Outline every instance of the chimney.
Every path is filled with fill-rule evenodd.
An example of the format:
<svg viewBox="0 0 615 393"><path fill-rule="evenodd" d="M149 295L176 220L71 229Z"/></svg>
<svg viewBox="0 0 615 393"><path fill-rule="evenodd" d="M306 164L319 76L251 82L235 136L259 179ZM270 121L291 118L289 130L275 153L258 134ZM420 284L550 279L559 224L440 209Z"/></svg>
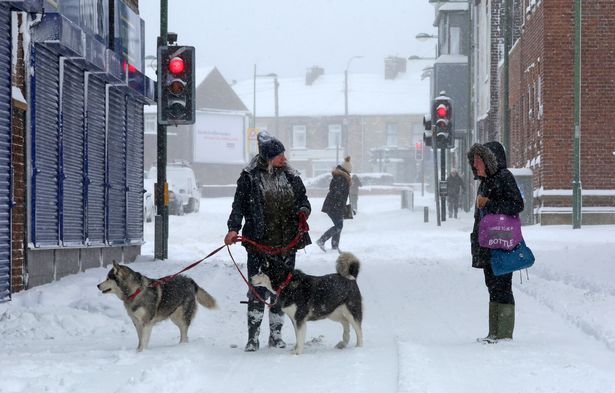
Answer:
<svg viewBox="0 0 615 393"><path fill-rule="evenodd" d="M306 74L305 84L308 86L312 85L315 80L320 76L324 74L324 69L318 66L314 66L312 67L307 69Z"/></svg>
<svg viewBox="0 0 615 393"><path fill-rule="evenodd" d="M406 68L407 62L405 58L393 56L388 56L390 57L385 58L385 80L394 80L399 73L406 73Z"/></svg>

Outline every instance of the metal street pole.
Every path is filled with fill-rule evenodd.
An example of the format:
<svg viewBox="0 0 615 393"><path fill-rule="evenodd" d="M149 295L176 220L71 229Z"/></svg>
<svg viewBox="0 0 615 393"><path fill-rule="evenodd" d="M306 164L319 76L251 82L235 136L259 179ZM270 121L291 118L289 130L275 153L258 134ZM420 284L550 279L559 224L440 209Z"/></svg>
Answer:
<svg viewBox="0 0 615 393"><path fill-rule="evenodd" d="M437 226L441 226L441 218L439 202L440 202L439 194L438 175L438 166L436 140L436 129L435 125L432 125L432 149L434 153L433 161L434 163L434 188L435 202L435 206L437 221Z"/></svg>
<svg viewBox="0 0 615 393"><path fill-rule="evenodd" d="M166 125L161 125L158 121L157 128L157 167L156 202L157 214L155 217L155 249L154 255L155 259L164 260L168 258L168 206L166 170L167 154L167 129ZM167 33L168 11L168 0L160 0L160 36L158 40L157 47L163 46L167 45L168 39ZM160 97L158 97L158 105L157 110L162 110L160 106ZM162 70L158 68L157 75L162 75ZM162 62L158 59L159 67ZM159 79L158 83L163 83Z"/></svg>
<svg viewBox="0 0 615 393"><path fill-rule="evenodd" d="M509 99L509 54L511 47L511 31L512 19L511 15L512 11L512 0L504 0L505 15L504 28L504 59L503 66L504 86L503 99L502 134L501 139L506 152L510 152L509 147L510 140Z"/></svg>
<svg viewBox="0 0 615 393"><path fill-rule="evenodd" d="M580 126L581 116L581 59L582 17L581 0L575 0L574 7L575 14L574 18L575 24L574 72L574 141L573 164L573 184L572 223L573 229L577 229L581 228L582 214L582 189L580 177L580 142L581 130Z"/></svg>
<svg viewBox="0 0 615 393"><path fill-rule="evenodd" d="M425 166L424 161L425 163L424 154L424 145L421 145L422 152L421 153L421 158L422 156L421 163L421 196L424 196L425 180Z"/></svg>
<svg viewBox="0 0 615 393"><path fill-rule="evenodd" d="M254 64L253 83L253 105L252 124L252 128L256 127L255 123L256 115L256 64Z"/></svg>
<svg viewBox="0 0 615 393"><path fill-rule="evenodd" d="M349 130L348 105L348 71L352 61L355 59L359 59L364 56L353 56L347 60L347 65L344 71L344 118L341 138L342 142L341 143L345 150L345 154L348 154L348 134ZM336 154L336 161L339 162L339 141L338 146Z"/></svg>
<svg viewBox="0 0 615 393"><path fill-rule="evenodd" d="M275 99L274 97L275 103L275 133L279 138L279 102L278 91L279 85L277 75L277 73L274 77L274 83L275 93L274 91Z"/></svg>
<svg viewBox="0 0 615 393"><path fill-rule="evenodd" d="M440 178L441 182L446 182L446 156L447 148L440 148L440 157L441 161L440 166L441 166L440 170L441 174ZM446 194L440 196L441 208L441 221L446 221Z"/></svg>

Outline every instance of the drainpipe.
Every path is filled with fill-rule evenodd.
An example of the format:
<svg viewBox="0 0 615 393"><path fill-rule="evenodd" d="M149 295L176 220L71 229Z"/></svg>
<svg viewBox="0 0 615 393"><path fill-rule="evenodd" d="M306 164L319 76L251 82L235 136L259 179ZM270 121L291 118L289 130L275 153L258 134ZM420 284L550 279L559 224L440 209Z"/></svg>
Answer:
<svg viewBox="0 0 615 393"><path fill-rule="evenodd" d="M577 229L581 228L582 215L581 211L582 203L582 190L580 176L580 142L581 130L580 126L581 114L581 49L582 27L582 17L581 0L575 0L574 7L575 14L574 18L575 24L574 70L574 128L573 177L573 190L572 223L573 229Z"/></svg>

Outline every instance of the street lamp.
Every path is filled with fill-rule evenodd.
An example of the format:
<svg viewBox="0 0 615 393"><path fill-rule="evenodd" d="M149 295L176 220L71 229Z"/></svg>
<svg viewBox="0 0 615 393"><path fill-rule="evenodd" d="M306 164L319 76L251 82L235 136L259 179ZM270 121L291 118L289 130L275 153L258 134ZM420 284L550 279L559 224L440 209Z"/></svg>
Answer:
<svg viewBox="0 0 615 393"><path fill-rule="evenodd" d="M417 40L422 41L426 41L430 39L434 39L438 38L438 36L433 34L423 33L418 33L415 37Z"/></svg>
<svg viewBox="0 0 615 393"><path fill-rule="evenodd" d="M348 134L348 79L348 71L352 61L355 59L360 59L364 56L354 56L349 58L344 72L344 103L345 105L344 118L341 138L338 138L337 137L336 156L336 162L339 163L339 151L340 139L341 139L344 146L347 150Z"/></svg>
<svg viewBox="0 0 615 393"><path fill-rule="evenodd" d="M408 57L408 60L436 60L436 58L434 57L424 57L416 55L412 55Z"/></svg>
<svg viewBox="0 0 615 393"><path fill-rule="evenodd" d="M279 116L279 111L278 90L279 86L278 79L278 75L275 73L263 74L257 75L256 72L256 64L254 65L253 88L253 109L252 124L252 128L256 128L256 78L274 78L274 97L275 119L275 135L278 136Z"/></svg>

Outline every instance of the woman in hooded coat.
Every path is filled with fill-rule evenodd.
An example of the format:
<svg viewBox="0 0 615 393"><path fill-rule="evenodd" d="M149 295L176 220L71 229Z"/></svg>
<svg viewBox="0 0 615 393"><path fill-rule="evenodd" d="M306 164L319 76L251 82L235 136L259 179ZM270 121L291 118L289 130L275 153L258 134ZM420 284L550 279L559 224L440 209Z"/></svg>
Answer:
<svg viewBox="0 0 615 393"><path fill-rule="evenodd" d="M515 303L512 291L512 273L499 276L494 275L491 265L491 249L480 247L478 240L479 223L482 217L487 214L497 214L516 215L523 211L524 203L516 182L512 174L507 168L506 154L503 146L496 141L483 144L474 144L470 149L467 156L475 178L480 181L477 193L473 230L471 236L472 266L483 270L490 298L489 309L489 331L487 337L478 339L478 341L492 343L502 339L512 339L515 319Z"/></svg>
<svg viewBox="0 0 615 393"><path fill-rule="evenodd" d="M345 209L349 195L350 186L352 182L351 177L351 169L350 157L346 157L342 164L333 169L332 174L332 179L329 187L329 191L326 197L321 211L326 213L333 222L333 226L326 231L315 243L324 251L326 251L325 246L326 241L331 238L332 249L339 251L339 247L340 237L343 227Z"/></svg>

